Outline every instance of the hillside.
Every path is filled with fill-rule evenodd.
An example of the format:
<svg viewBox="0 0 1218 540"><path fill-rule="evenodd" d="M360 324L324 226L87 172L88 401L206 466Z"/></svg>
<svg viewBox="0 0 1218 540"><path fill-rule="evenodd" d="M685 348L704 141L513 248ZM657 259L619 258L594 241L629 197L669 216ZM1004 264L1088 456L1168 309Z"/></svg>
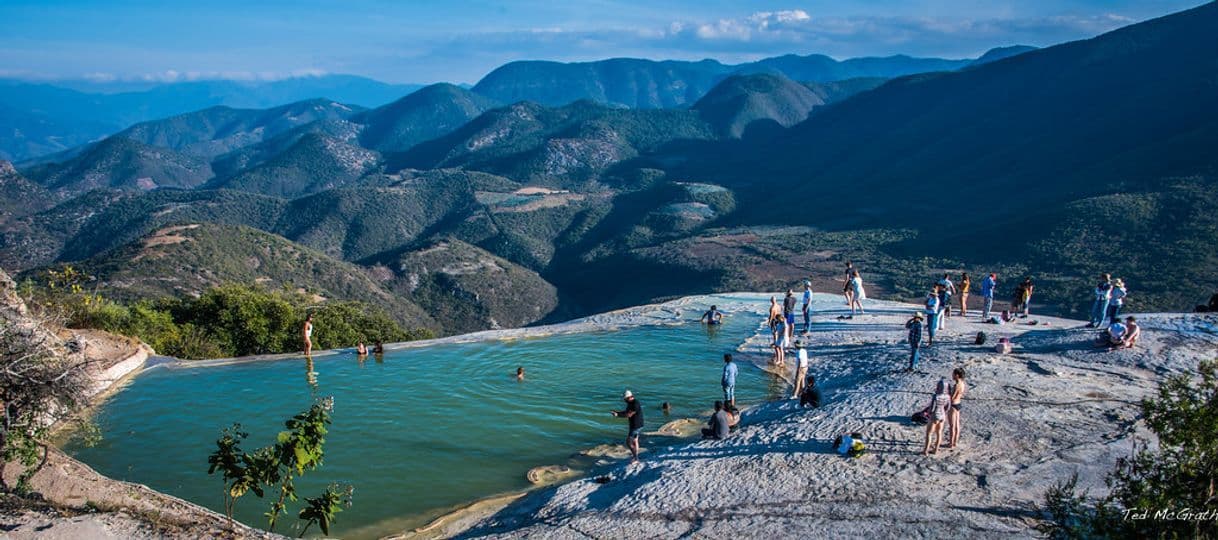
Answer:
<svg viewBox="0 0 1218 540"><path fill-rule="evenodd" d="M110 188L129 190L150 190L158 188L192 188L202 184L212 177L210 165L204 160L162 148L154 147L121 137L111 137L90 146L77 156L60 163L42 165L23 171L27 177L63 198L70 197L93 189Z"/></svg>
<svg viewBox="0 0 1218 540"><path fill-rule="evenodd" d="M733 223L805 225L834 230L915 228L919 235L892 252L902 257L949 257L993 264L1017 264L1050 278L1065 270L1039 258L1029 247L1062 226L1058 234L1083 235L1070 224L1075 205L1093 198L1121 194L1156 196L1177 177L1200 176L1202 185L1212 185L1218 142L1218 99L1214 63L1218 55L1218 4L1212 4L1131 26L1095 38L1042 49L960 71L904 77L813 113L806 121L777 136L756 137L708 155L693 148L670 174L710 180L734 190L742 203ZM1208 298L1212 284L1194 278L1205 273L1193 257L1177 258L1136 269L1139 283L1158 282L1156 275L1186 288L1188 298ZM1118 230L1106 227L1109 242L1092 250L1092 267L1124 268L1127 255L1146 248ZM1073 276L1056 287L1076 305L1085 301L1086 277ZM800 202L800 212L770 212L769 204L777 192ZM1141 300L1158 307L1191 307L1165 303L1175 290L1146 290ZM1214 245L1213 232L1197 231L1171 241Z"/></svg>
<svg viewBox="0 0 1218 540"><path fill-rule="evenodd" d="M387 105L357 115L351 119L364 126L359 138L361 145L380 152L403 151L421 142L448 134L497 104L494 100L450 84L435 84L423 88Z"/></svg>
<svg viewBox="0 0 1218 540"><path fill-rule="evenodd" d="M377 153L319 133L307 133L299 138L293 145L266 161L230 177L210 183L207 187L213 189L231 189L278 197L293 198L343 186L353 183L379 165L381 157Z"/></svg>
<svg viewBox="0 0 1218 540"><path fill-rule="evenodd" d="M315 122L341 120L356 112L355 108L324 99L315 99L267 109L237 109L219 106L135 125L115 135L150 145L172 149L184 154L206 158L211 158L239 148L267 140L290 129Z"/></svg>
<svg viewBox="0 0 1218 540"><path fill-rule="evenodd" d="M417 89L419 85L394 85L351 75L325 75L300 77L269 81L208 80L168 83L61 81L51 84L0 79L0 158L20 162L73 148L116 133L134 124L218 106L251 109L275 107L317 98L323 98L365 107L376 107L390 102Z"/></svg>
<svg viewBox="0 0 1218 540"><path fill-rule="evenodd" d="M227 283L259 284L271 288L304 289L320 298L358 301L381 307L407 327L438 328L435 320L407 299L393 296L362 269L300 246L280 237L243 226L192 223L161 228L137 240L76 264L80 270L96 278L96 286L103 295L120 299L155 298L165 296L196 296L215 286Z"/></svg>
<svg viewBox="0 0 1218 540"><path fill-rule="evenodd" d="M775 126L786 128L805 120L813 108L826 104L826 100L814 93L809 87L795 82L780 75L764 74L731 76L717 85L690 108L698 112L724 136L739 138L749 129L767 129Z"/></svg>
<svg viewBox="0 0 1218 540"><path fill-rule="evenodd" d="M44 188L26 179L20 175L10 162L0 160L0 223L15 217L20 217L37 212L46 208L51 203L51 196Z"/></svg>
<svg viewBox="0 0 1218 540"><path fill-rule="evenodd" d="M395 277L389 285L396 295L409 297L435 318L444 322L447 333L463 333L491 328L510 328L523 326L542 319L558 306L558 294L554 287L535 273L469 244L456 240L446 239L426 243L400 255L384 258L381 263L392 271Z"/></svg>
<svg viewBox="0 0 1218 540"><path fill-rule="evenodd" d="M502 175L520 182L534 182L551 187L577 185L598 177L613 165L652 151L665 144L677 141L714 139L714 132L696 113L686 110L651 110L610 108L588 101L581 101L562 107L552 108L530 103L520 103L485 113L451 134L422 144L389 159L387 169L459 167Z"/></svg>

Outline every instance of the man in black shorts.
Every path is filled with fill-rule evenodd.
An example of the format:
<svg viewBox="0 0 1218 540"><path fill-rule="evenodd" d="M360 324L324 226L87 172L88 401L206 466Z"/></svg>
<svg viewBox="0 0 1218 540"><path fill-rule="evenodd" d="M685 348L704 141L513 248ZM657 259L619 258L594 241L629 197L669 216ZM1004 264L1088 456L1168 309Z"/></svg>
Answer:
<svg viewBox="0 0 1218 540"><path fill-rule="evenodd" d="M625 410L619 411L612 411L613 416L618 417L624 417L628 419L628 432L626 443L632 454L632 463L637 462L639 453L639 439L644 423L642 410L639 401L635 398L630 390L626 390L623 396L626 406Z"/></svg>

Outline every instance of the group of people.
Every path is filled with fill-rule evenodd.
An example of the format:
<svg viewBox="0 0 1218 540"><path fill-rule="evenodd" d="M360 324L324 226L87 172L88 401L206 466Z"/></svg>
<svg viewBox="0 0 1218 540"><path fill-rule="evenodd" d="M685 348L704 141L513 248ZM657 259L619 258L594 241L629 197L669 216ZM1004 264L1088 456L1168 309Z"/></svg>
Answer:
<svg viewBox="0 0 1218 540"><path fill-rule="evenodd" d="M1140 338L1141 330L1135 317L1129 315L1122 321L1121 314L1128 296L1128 291L1125 284L1121 278L1113 279L1110 273L1100 274L1097 284L1093 290L1093 300L1088 328L1102 328L1099 338L1100 344L1110 350L1134 347Z"/></svg>

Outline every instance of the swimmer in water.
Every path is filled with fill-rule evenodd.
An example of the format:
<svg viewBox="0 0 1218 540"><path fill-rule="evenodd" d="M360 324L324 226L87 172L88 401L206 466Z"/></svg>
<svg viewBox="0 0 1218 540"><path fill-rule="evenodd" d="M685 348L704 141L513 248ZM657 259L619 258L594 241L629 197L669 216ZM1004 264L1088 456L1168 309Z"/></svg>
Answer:
<svg viewBox="0 0 1218 540"><path fill-rule="evenodd" d="M517 368L516 373L516 379L519 381L523 381L525 377L525 372L524 368L521 366Z"/></svg>

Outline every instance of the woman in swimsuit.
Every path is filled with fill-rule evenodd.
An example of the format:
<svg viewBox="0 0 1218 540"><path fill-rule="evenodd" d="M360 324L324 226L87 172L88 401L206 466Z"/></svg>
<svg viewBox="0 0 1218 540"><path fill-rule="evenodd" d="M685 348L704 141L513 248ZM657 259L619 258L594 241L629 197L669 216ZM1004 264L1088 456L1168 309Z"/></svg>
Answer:
<svg viewBox="0 0 1218 540"><path fill-rule="evenodd" d="M950 409L951 399L947 389L948 385L946 379L940 379L936 386L934 395L928 407L929 411L929 421L927 425L925 437L925 445L922 454L925 455L937 453L937 449L942 445L942 438L948 410Z"/></svg>
<svg viewBox="0 0 1218 540"><path fill-rule="evenodd" d="M965 381L965 371L961 368L955 368L952 373L952 377L953 383L950 396L951 398L951 404L948 414L948 422L950 430L950 437L946 448L954 448L957 446L961 428L961 401L967 390L967 385Z"/></svg>

